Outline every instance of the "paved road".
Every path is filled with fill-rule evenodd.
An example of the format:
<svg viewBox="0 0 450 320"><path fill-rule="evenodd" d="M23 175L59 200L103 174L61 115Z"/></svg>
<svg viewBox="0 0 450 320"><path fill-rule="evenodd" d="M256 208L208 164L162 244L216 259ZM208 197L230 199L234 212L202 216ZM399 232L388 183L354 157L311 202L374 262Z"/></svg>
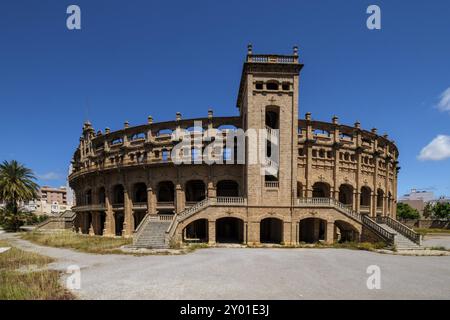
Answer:
<svg viewBox="0 0 450 320"><path fill-rule="evenodd" d="M423 245L426 247L444 247L449 250L450 250L450 234L436 234L434 235L426 235L423 241Z"/></svg>
<svg viewBox="0 0 450 320"><path fill-rule="evenodd" d="M225 248L201 249L187 255L169 256L146 256L138 257L123 255L99 255L80 253L69 250L38 246L18 239L13 243L27 250L38 252L55 258L59 261L50 266L55 269L64 270L69 265L78 264L81 268L82 289L75 293L81 298L88 299L450 299L450 256L434 257L396 256L369 252L340 249L265 249ZM369 265L378 265L381 269L381 290L369 290L366 286L367 275L366 270Z"/></svg>

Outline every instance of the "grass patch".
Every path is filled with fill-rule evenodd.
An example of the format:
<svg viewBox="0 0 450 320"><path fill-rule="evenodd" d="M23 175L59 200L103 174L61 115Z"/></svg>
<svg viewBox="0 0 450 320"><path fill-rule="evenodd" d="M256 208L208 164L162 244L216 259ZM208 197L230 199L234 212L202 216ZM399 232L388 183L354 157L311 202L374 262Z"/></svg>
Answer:
<svg viewBox="0 0 450 320"><path fill-rule="evenodd" d="M59 272L52 270L28 271L34 268L44 268L49 263L53 261L53 259L34 253L24 251L11 246L8 242L0 241L0 247L11 247L11 249L0 254L0 300L61 300L74 299L74 296L59 283Z"/></svg>
<svg viewBox="0 0 450 320"><path fill-rule="evenodd" d="M67 248L83 252L101 254L119 253L123 254L125 253L117 249L124 245L129 245L132 243L132 239L118 238L112 238L97 236L80 235L69 231L62 231L64 232L50 233L33 232L22 235L22 238L37 244L54 247Z"/></svg>
<svg viewBox="0 0 450 320"><path fill-rule="evenodd" d="M187 252L192 252L198 249L209 248L209 245L206 243L192 243L194 244L189 244L186 248Z"/></svg>
<svg viewBox="0 0 450 320"><path fill-rule="evenodd" d="M431 228L414 228L414 231L422 235L431 234L437 233L450 234L450 229Z"/></svg>

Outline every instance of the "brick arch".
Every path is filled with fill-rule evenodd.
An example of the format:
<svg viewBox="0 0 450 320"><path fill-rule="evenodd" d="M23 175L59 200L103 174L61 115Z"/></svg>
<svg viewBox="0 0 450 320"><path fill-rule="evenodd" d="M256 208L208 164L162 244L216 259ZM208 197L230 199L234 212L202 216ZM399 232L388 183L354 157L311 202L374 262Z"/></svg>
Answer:
<svg viewBox="0 0 450 320"><path fill-rule="evenodd" d="M258 222L260 222L265 219L269 218L273 218L281 220L283 223L287 222L291 222L286 220L287 217L283 217L282 215L276 214L272 214L266 213L262 215L259 215L258 218Z"/></svg>

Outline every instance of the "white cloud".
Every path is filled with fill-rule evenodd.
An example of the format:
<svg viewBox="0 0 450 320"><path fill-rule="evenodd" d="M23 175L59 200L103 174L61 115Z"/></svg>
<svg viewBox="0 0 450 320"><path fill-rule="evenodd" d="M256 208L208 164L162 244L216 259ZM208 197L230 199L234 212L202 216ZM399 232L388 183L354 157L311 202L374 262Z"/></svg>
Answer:
<svg viewBox="0 0 450 320"><path fill-rule="evenodd" d="M418 156L419 160L443 160L450 157L450 136L444 135L439 135L431 141L428 145L423 148Z"/></svg>
<svg viewBox="0 0 450 320"><path fill-rule="evenodd" d="M37 175L39 179L44 180L59 180L63 178L61 174L54 172L50 172L43 174L39 174Z"/></svg>
<svg viewBox="0 0 450 320"><path fill-rule="evenodd" d="M450 87L449 87L441 94L439 98L440 100L437 106L439 110L444 111L449 111L450 113Z"/></svg>

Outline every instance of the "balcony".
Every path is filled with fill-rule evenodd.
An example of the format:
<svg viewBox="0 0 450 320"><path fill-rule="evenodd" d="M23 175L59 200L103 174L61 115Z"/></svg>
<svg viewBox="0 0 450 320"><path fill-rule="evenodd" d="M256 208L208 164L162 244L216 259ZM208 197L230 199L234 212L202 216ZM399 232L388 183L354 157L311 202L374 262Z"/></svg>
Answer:
<svg viewBox="0 0 450 320"><path fill-rule="evenodd" d="M175 205L174 201L160 201L162 202L157 202L157 209L174 209Z"/></svg>
<svg viewBox="0 0 450 320"><path fill-rule="evenodd" d="M147 210L147 203L145 202L135 202L137 203L133 203L133 210Z"/></svg>
<svg viewBox="0 0 450 320"><path fill-rule="evenodd" d="M71 209L76 212L97 211L106 211L106 207L105 204L94 204L96 205L91 204L89 205L75 206Z"/></svg>
<svg viewBox="0 0 450 320"><path fill-rule="evenodd" d="M279 188L279 181L265 181L265 186L266 188L270 188L274 189L275 188Z"/></svg>

